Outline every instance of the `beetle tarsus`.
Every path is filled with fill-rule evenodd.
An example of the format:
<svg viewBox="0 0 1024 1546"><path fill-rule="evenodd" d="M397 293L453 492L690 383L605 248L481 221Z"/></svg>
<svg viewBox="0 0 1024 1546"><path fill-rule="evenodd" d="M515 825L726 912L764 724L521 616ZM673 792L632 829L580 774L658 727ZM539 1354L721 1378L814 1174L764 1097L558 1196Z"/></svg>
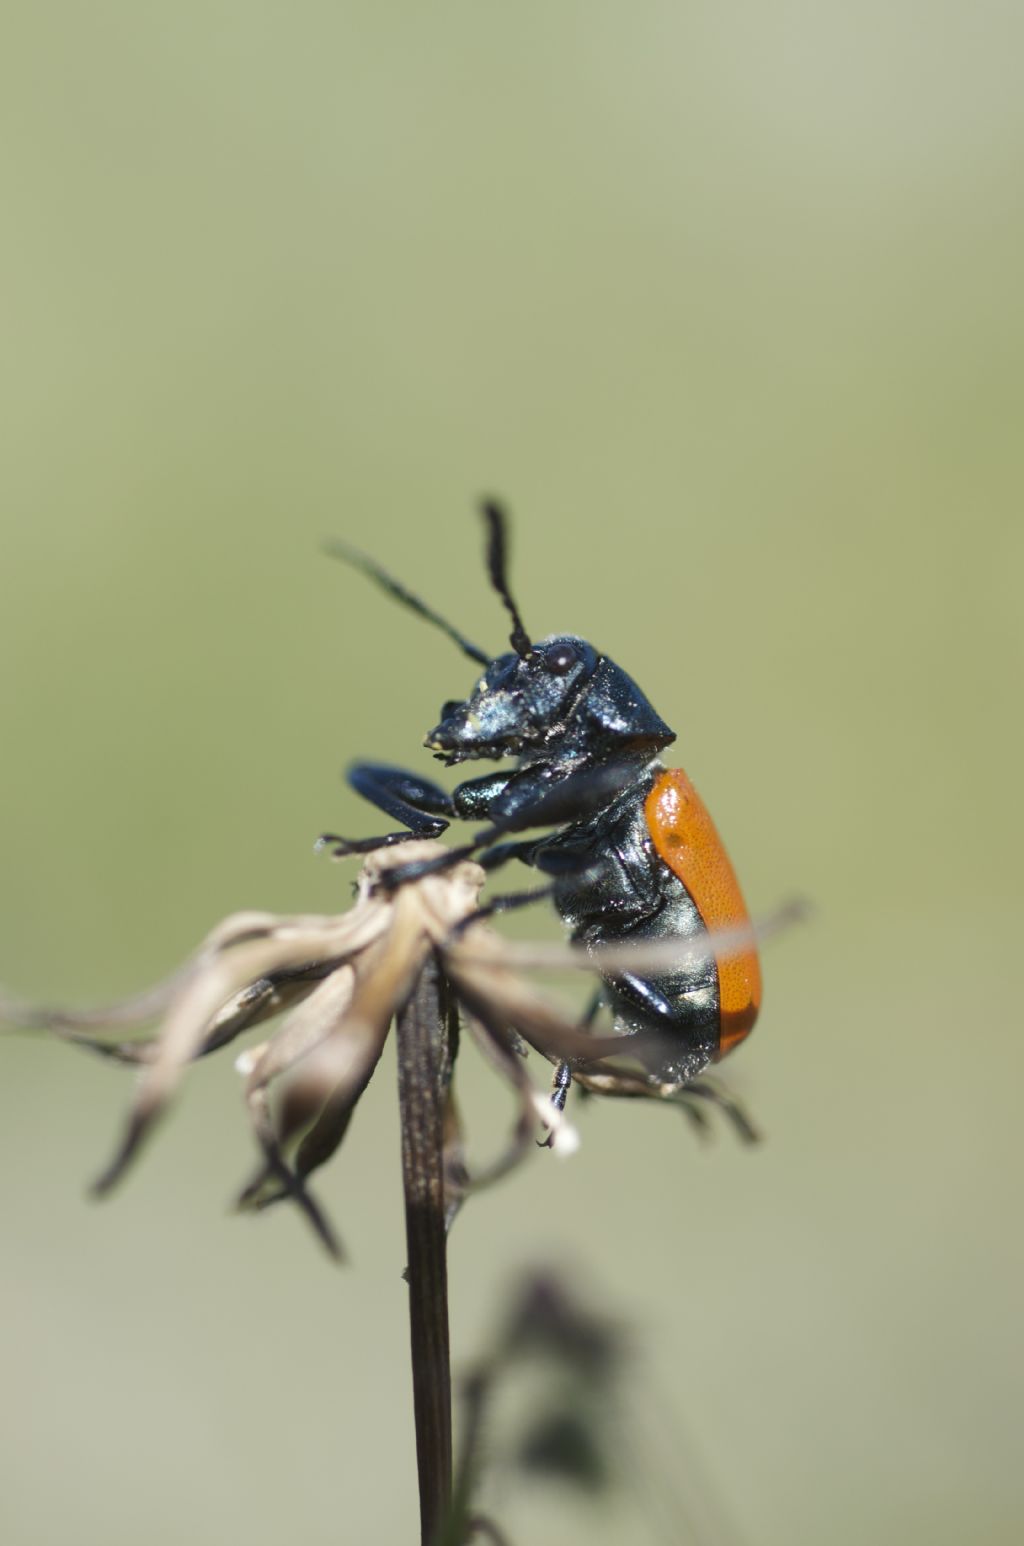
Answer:
<svg viewBox="0 0 1024 1546"><path fill-rule="evenodd" d="M411 832L399 832L361 839L348 839L335 833L324 833L319 836L314 845L314 852L319 853L329 850L332 858L339 859L371 853L381 848L411 840L417 835Z"/></svg>
<svg viewBox="0 0 1024 1546"><path fill-rule="evenodd" d="M572 1083L572 1071L569 1063L564 1060L557 1065L553 1080L552 1091L550 1097L550 1105L559 1114L564 1112L570 1087ZM544 1138L536 1140L539 1147L550 1149L554 1147L556 1129L552 1126Z"/></svg>

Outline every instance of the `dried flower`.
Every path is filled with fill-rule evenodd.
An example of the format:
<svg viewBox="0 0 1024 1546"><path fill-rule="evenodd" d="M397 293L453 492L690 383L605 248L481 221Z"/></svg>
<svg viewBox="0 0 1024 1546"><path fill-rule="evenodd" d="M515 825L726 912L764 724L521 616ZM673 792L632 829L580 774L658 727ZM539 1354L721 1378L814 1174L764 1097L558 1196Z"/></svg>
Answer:
<svg viewBox="0 0 1024 1546"><path fill-rule="evenodd" d="M470 859L392 890L380 883L388 870L443 851L437 842L410 842L373 852L362 865L354 907L342 915L234 914L213 929L190 960L162 985L103 1010L78 1013L30 1008L0 995L0 1020L40 1029L138 1069L138 1080L121 1143L93 1190L104 1194L118 1181L171 1099L188 1064L231 1043L241 1033L284 1014L273 1034L237 1057L247 1109L262 1156L260 1168L240 1193L240 1207L259 1210L285 1197L299 1204L330 1251L340 1255L339 1243L307 1185L308 1177L336 1152L378 1061L394 1015L407 998L431 951L436 953L470 1035L516 1097L516 1117L508 1143L486 1171L470 1178L464 1166L458 1114L448 1092L445 1141L446 1211L449 1221L467 1192L508 1172L531 1148L540 1123L557 1153L573 1150L576 1133L527 1072L524 1054L530 1046L551 1062L570 1061L575 1081L597 1093L680 1102L697 1127L707 1127L707 1102L719 1104L746 1140L756 1136L740 1106L711 1081L668 1084L652 1073L664 1056L663 1036L597 1036L581 1027L522 976L535 966L614 970L623 948L600 950L512 945L476 916L485 871ZM632 966L664 965L664 944L627 954ZM139 1041L111 1037L110 1032L138 1028L160 1016L157 1034ZM671 959L709 945L670 943Z"/></svg>
<svg viewBox="0 0 1024 1546"><path fill-rule="evenodd" d="M391 887L387 871L448 852L437 842L412 841L375 850L364 862L353 907L342 915L235 914L216 927L187 962L164 983L103 1011L77 1012L31 1008L0 992L0 1021L41 1030L137 1069L137 1084L120 1144L92 1190L103 1195L119 1180L176 1091L187 1065L280 1015L276 1030L236 1058L261 1163L239 1196L239 1207L256 1211L284 1198L296 1202L332 1255L342 1256L340 1243L308 1186L309 1176L336 1152L379 1059L393 1018L397 1018L414 1412L422 1542L427 1546L461 1546L470 1539L504 1540L497 1526L471 1508L478 1461L469 1441L453 1475L446 1252L446 1230L468 1192L505 1173L531 1150L539 1125L557 1153L574 1149L576 1135L546 1091L536 1088L525 1066L527 1048L572 1069L573 1080L592 1092L677 1102L703 1131L708 1101L719 1105L747 1141L756 1136L741 1108L712 1081L669 1082L672 1046L663 1033L597 1036L532 986L522 973L535 967L567 966L592 973L672 968L688 956L750 946L751 928L633 947L513 946L490 930L479 907L484 868L467 858ZM450 1079L462 1024L516 1097L516 1116L505 1149L483 1173L468 1175ZM524 1439L519 1463L595 1480L602 1474L602 1439L571 1401ZM602 1336L566 1334L571 1329L557 1297L539 1295L508 1334L531 1345L554 1333L564 1352L600 1363ZM469 1384L468 1434L479 1433L491 1383L479 1372ZM118 1034L160 1019L155 1035L133 1041ZM775 928L798 911L791 906L772 921Z"/></svg>

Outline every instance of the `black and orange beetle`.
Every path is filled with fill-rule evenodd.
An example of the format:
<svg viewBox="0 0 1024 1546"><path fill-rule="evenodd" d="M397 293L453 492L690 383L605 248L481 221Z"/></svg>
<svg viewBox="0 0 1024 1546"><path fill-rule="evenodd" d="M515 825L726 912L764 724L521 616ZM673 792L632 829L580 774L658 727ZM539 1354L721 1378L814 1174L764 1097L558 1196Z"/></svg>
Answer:
<svg viewBox="0 0 1024 1546"><path fill-rule="evenodd" d="M760 1008L761 980L755 944L735 944L735 933L750 922L732 866L705 807L683 770L666 770L657 756L677 738L637 685L612 659L575 634L530 640L507 583L505 521L498 504L484 503L489 577L512 617L511 651L491 658L371 560L343 544L331 543L331 552L364 571L395 598L447 633L484 671L467 699L448 701L423 743L445 764L514 758L513 767L464 781L450 793L418 775L387 765L359 761L348 770L349 784L404 828L378 837L352 841L327 833L319 841L340 855L443 833L452 819L487 822L472 840L437 860L400 866L392 875L395 885L471 854L488 870L516 858L550 878L545 887L494 900L486 911L496 911L549 895L574 940L590 946L710 937L705 954L681 953L679 967L654 975L622 970L606 977L589 1017L605 1006L623 1037L654 1034L664 1051L650 1077L661 1085L686 1086L748 1036ZM573 1071L563 1064L556 1077L555 1104L563 1105ZM725 929L734 933L727 953L714 942ZM522 840L512 835L540 827L555 830Z"/></svg>

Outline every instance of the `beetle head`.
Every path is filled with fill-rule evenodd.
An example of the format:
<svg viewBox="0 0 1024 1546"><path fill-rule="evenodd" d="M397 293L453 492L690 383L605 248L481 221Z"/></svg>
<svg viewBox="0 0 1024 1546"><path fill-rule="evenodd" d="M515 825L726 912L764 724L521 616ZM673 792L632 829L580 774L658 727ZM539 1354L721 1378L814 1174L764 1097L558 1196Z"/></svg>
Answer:
<svg viewBox="0 0 1024 1546"><path fill-rule="evenodd" d="M488 498L481 507L486 529L485 561L490 581L511 617L510 651L492 659L443 617L371 559L342 542L332 541L328 551L365 573L396 600L448 635L463 652L486 669L467 700L447 702L442 709L439 723L424 740L442 761L452 765L473 758L500 759L510 755L529 763L564 759L575 765L621 751L652 755L676 738L635 683L614 662L576 635L556 635L535 643L529 637L507 579L507 532L504 511L496 501Z"/></svg>
<svg viewBox="0 0 1024 1546"><path fill-rule="evenodd" d="M439 723L425 738L425 744L448 765L475 758L499 759L511 756L528 763L568 756L576 760L601 757L619 749L654 753L675 738L634 682L617 665L576 635L555 635L531 645L527 654L509 652L493 660L468 699L444 704Z"/></svg>

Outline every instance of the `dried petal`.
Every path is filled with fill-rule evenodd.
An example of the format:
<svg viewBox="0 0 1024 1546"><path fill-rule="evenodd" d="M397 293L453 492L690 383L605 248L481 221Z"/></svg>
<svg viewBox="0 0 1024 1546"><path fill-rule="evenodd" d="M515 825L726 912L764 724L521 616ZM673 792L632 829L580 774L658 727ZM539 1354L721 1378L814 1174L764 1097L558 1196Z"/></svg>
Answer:
<svg viewBox="0 0 1024 1546"><path fill-rule="evenodd" d="M237 995L259 979L308 972L332 962L342 963L381 932L387 920L382 906L370 903L339 918L308 917L275 919L270 915L238 915L219 930L216 948L171 1004L150 1062L143 1068L121 1144L111 1164L93 1185L96 1194L104 1194L116 1183L177 1086L182 1070L202 1046L219 1012Z"/></svg>

